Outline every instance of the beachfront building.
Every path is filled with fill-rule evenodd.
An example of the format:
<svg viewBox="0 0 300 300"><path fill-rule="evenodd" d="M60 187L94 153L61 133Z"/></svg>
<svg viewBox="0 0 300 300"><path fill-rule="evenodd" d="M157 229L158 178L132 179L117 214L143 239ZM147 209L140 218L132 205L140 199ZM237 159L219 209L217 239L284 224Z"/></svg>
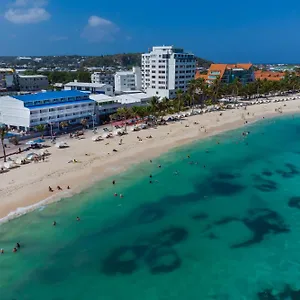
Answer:
<svg viewBox="0 0 300 300"><path fill-rule="evenodd" d="M132 71L126 71L116 72L115 77L114 75L115 85L115 91L116 93L120 93L128 91L139 90L141 89L141 71L140 67L134 67L133 66Z"/></svg>
<svg viewBox="0 0 300 300"><path fill-rule="evenodd" d="M148 95L153 96L172 98L176 97L176 90L181 89L182 91L186 91L188 87L188 83L193 79L194 79L196 67L196 60L194 55L190 53L186 53L183 49L176 48L172 46L162 46L158 47L153 47L149 53L142 54L142 79L141 83L143 92L144 90Z"/></svg>
<svg viewBox="0 0 300 300"><path fill-rule="evenodd" d="M208 84L212 84L218 77L220 79L222 83L231 83L235 80L238 79L242 84L246 84L255 80L254 69L252 64L250 63L241 64L237 63L239 64L211 64L206 77L205 77ZM200 76L196 74L196 78L200 78Z"/></svg>
<svg viewBox="0 0 300 300"><path fill-rule="evenodd" d="M71 125L79 124L82 119L92 120L92 119L95 114L95 101L89 98L89 94L74 90L69 91L49 92L42 92L34 94L21 95L17 96L8 96L0 97L0 123L4 123L10 127L15 127L26 131L31 128L41 124L52 126L54 128L59 126L60 122L64 121L69 123Z"/></svg>
<svg viewBox="0 0 300 300"><path fill-rule="evenodd" d="M106 84L110 85L114 87L115 82L114 77L114 73L112 72L103 71L99 72L94 72L91 76L91 82L97 84Z"/></svg>
<svg viewBox="0 0 300 300"><path fill-rule="evenodd" d="M257 70L259 71L255 71L255 79L258 80L258 79L261 80L275 81L279 81L283 79L285 76L285 72L279 72L267 71Z"/></svg>
<svg viewBox="0 0 300 300"><path fill-rule="evenodd" d="M74 90L88 92L95 94L104 94L109 96L113 96L113 88L111 85L105 84L95 83L91 83L79 82L75 80L74 82L70 82L66 84L65 83L64 89L67 90Z"/></svg>
<svg viewBox="0 0 300 300"><path fill-rule="evenodd" d="M23 75L17 74L16 77L16 82L19 90L22 91L40 91L49 87L49 84L48 77L43 75Z"/></svg>
<svg viewBox="0 0 300 300"><path fill-rule="evenodd" d="M102 118L110 115L116 113L118 108L138 106L144 106L148 105L151 98L147 94L139 92L140 93L124 94L116 96L109 96L101 94L91 94L89 97L97 103L96 112L100 119L100 123Z"/></svg>

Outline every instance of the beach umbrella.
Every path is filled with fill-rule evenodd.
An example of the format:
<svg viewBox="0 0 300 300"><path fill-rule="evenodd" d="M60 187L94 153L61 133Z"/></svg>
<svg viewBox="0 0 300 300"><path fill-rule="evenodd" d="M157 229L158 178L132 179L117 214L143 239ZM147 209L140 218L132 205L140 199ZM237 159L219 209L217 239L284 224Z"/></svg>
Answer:
<svg viewBox="0 0 300 300"><path fill-rule="evenodd" d="M33 141L33 142L38 144L43 143L46 141L40 138L37 139Z"/></svg>

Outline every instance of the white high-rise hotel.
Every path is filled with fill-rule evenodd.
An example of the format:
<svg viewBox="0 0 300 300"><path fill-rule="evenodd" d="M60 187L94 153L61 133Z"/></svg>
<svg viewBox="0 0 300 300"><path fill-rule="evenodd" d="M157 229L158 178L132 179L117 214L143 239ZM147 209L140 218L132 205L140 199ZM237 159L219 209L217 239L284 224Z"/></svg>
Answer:
<svg viewBox="0 0 300 300"><path fill-rule="evenodd" d="M153 96L172 98L176 97L176 90L180 89L186 91L190 80L194 79L196 68L196 60L194 55L190 53L184 53L183 49L174 48L173 46L162 46L158 47L153 47L151 52L142 55L142 88L148 95Z"/></svg>

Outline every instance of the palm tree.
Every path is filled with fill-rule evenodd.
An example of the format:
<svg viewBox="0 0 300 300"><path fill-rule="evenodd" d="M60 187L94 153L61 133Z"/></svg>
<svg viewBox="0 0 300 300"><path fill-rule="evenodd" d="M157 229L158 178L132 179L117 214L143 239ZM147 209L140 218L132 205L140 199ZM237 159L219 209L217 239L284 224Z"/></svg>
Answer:
<svg viewBox="0 0 300 300"><path fill-rule="evenodd" d="M197 88L197 80L194 79L190 81L188 85L188 93L190 94L192 102L191 104L192 106L192 111L194 106L195 100L195 95Z"/></svg>
<svg viewBox="0 0 300 300"><path fill-rule="evenodd" d="M60 127L63 129L68 127L69 125L69 123L65 121L61 121L63 122L60 122Z"/></svg>
<svg viewBox="0 0 300 300"><path fill-rule="evenodd" d="M8 131L8 127L4 124L1 124L0 127L0 137L3 151L4 161L5 163L6 161L6 151L4 141L4 139Z"/></svg>
<svg viewBox="0 0 300 300"><path fill-rule="evenodd" d="M83 127L83 129L85 129L88 123L88 122L86 118L85 118L80 121L82 122L80 122Z"/></svg>
<svg viewBox="0 0 300 300"><path fill-rule="evenodd" d="M220 96L221 80L219 76L217 76L217 77L214 81L212 85L210 87L210 93L212 98L212 102L213 104L217 102L216 101L219 97Z"/></svg>
<svg viewBox="0 0 300 300"><path fill-rule="evenodd" d="M45 130L46 126L43 124L38 124L40 125L36 125L35 128L38 132L43 133Z"/></svg>

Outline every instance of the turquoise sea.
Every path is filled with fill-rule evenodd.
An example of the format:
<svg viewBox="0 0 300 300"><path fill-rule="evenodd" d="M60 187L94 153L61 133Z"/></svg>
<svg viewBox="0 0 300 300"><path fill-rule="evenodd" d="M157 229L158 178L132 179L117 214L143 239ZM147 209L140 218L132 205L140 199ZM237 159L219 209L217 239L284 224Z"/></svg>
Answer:
<svg viewBox="0 0 300 300"><path fill-rule="evenodd" d="M0 300L46 300L79 299L126 300L237 299L300 299L300 117L286 116L260 122L173 150L158 158L134 166L127 172L101 182L89 189L73 197L37 210L0 226L0 247L6 251L0 258ZM22 246L16 254L11 251L17 241ZM123 194L125 198L115 197L114 193ZM250 131L247 136L242 135L243 131ZM55 219L58 226L51 226ZM116 179L116 185L112 185L112 179ZM80 222L75 221L77 216L81 218Z"/></svg>

